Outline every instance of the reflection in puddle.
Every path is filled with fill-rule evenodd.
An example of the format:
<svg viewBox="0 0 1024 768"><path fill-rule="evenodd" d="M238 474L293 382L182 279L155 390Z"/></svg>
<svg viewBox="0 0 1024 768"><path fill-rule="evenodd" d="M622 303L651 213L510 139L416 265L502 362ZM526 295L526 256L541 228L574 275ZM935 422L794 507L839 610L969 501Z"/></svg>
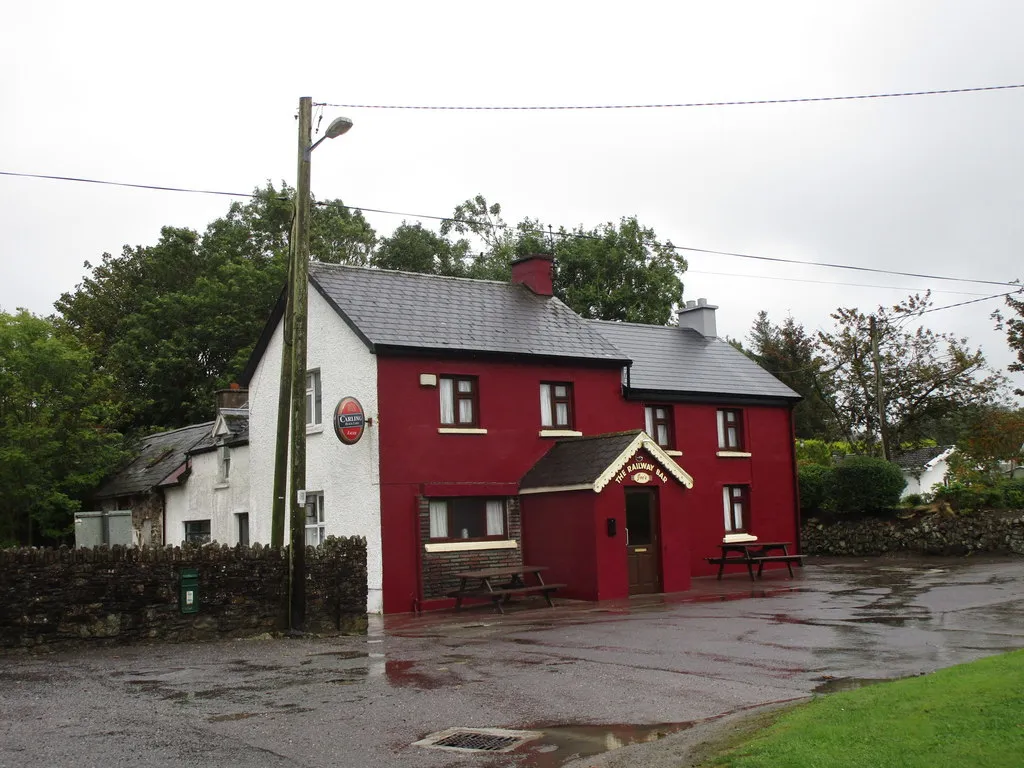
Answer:
<svg viewBox="0 0 1024 768"><path fill-rule="evenodd" d="M816 686L813 690L814 693L823 694L859 689L859 688L889 681L885 679L871 678L836 678L827 680Z"/></svg>
<svg viewBox="0 0 1024 768"><path fill-rule="evenodd" d="M524 756L525 760L518 764L526 768L554 768L572 760L601 754L627 746L657 741L669 735L692 727L692 722L648 725L568 725L543 728L530 728L544 733L541 738L526 745L516 752Z"/></svg>

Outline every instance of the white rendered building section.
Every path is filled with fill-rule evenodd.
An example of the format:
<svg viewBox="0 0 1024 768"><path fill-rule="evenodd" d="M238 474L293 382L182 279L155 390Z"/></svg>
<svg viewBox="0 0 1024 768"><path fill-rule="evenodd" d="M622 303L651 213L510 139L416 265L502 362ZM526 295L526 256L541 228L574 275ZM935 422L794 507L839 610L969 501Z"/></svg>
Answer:
<svg viewBox="0 0 1024 768"><path fill-rule="evenodd" d="M922 470L917 471L903 470L903 474L906 481L906 485L900 498L905 498L912 494L930 494L935 484L944 484L946 475L948 471L947 459L952 452L952 448L928 462Z"/></svg>
<svg viewBox="0 0 1024 768"><path fill-rule="evenodd" d="M230 448L230 466L227 478L223 478L220 448L191 456L191 472L181 485L165 488L165 543L179 546L185 539L185 523L191 521L210 520L211 541L234 546L239 543L239 515L249 513L250 494L249 447L244 444ZM256 540L250 536L250 543Z"/></svg>
<svg viewBox="0 0 1024 768"><path fill-rule="evenodd" d="M379 443L377 429L376 358L315 289L310 285L308 303L307 370L320 369L321 397L321 424L307 429L306 456L306 491L323 493L326 536L365 536L367 543L368 612L379 613L382 609L382 551L380 526ZM283 328L279 323L249 384L250 475L250 534L253 542L270 543L278 392ZM358 443L348 446L341 443L334 431L332 422L335 405L346 395L359 399L369 423Z"/></svg>

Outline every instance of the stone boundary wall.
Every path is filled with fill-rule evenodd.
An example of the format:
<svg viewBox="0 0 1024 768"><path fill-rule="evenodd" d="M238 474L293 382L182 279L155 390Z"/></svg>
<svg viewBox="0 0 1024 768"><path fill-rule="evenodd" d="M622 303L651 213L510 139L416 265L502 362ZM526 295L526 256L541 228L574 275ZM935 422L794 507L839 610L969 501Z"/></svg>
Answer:
<svg viewBox="0 0 1024 768"><path fill-rule="evenodd" d="M248 636L287 628L288 551L256 545L250 548L209 545L200 547L57 549L0 549L0 649L35 649L72 647L90 643L119 643L153 640L179 642ZM366 541L362 537L330 538L320 548L307 547L307 630L317 632L332 631L357 632L366 630ZM183 568L198 569L198 613L182 614L180 608L180 573Z"/></svg>
<svg viewBox="0 0 1024 768"><path fill-rule="evenodd" d="M1008 512L979 512L966 515L955 515L940 512L915 515L905 518L867 518L851 521L827 522L812 518L804 522L802 528L802 546L804 554L831 556L871 556L896 552L908 552L939 555L958 555L979 552L1024 554L1024 510Z"/></svg>

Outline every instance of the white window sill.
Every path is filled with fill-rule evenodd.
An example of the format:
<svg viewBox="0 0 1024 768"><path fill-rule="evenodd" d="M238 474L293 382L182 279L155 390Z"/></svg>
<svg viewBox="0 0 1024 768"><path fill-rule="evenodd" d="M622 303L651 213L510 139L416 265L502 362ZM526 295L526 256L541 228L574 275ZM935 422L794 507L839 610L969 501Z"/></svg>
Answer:
<svg viewBox="0 0 1024 768"><path fill-rule="evenodd" d="M439 434L487 434L488 430L484 428L466 428L442 427L437 429Z"/></svg>
<svg viewBox="0 0 1024 768"><path fill-rule="evenodd" d="M719 457L732 458L749 458L753 455L750 452L740 451L720 450L715 454Z"/></svg>
<svg viewBox="0 0 1024 768"><path fill-rule="evenodd" d="M324 431L324 427L322 423L320 424L307 424L306 429L306 435L321 433Z"/></svg>
<svg viewBox="0 0 1024 768"><path fill-rule="evenodd" d="M428 543L424 545L425 551L429 553L444 552L452 552L482 550L517 549L519 544L514 540L493 540L491 541L457 541Z"/></svg>
<svg viewBox="0 0 1024 768"><path fill-rule="evenodd" d="M723 539L723 543L740 543L753 542L758 540L757 536L750 535L750 534L741 533L739 534L727 534Z"/></svg>
<svg viewBox="0 0 1024 768"><path fill-rule="evenodd" d="M225 489L230 487L229 481L219 481L214 485L214 489L217 490Z"/></svg>
<svg viewBox="0 0 1024 768"><path fill-rule="evenodd" d="M684 452L677 450L671 450L665 449L665 453L669 456L675 457L682 456Z"/></svg>
<svg viewBox="0 0 1024 768"><path fill-rule="evenodd" d="M579 437L584 435L581 431L563 429L542 429L539 433L539 437Z"/></svg>

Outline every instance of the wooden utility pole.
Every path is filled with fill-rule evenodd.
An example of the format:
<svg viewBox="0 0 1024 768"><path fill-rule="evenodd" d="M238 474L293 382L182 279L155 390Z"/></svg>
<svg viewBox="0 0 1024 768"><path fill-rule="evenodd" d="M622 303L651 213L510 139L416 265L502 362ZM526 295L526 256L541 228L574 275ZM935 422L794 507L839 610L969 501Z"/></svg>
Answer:
<svg viewBox="0 0 1024 768"><path fill-rule="evenodd" d="M887 462L890 458L885 410L884 391L881 376L877 326L875 316L871 315L869 319L870 338L875 379L877 414L879 422L879 435L882 448L882 456Z"/></svg>
<svg viewBox="0 0 1024 768"><path fill-rule="evenodd" d="M305 521L306 513L305 504L299 505L299 490L305 495L306 455L306 424L305 401L307 372L306 367L307 293L310 227L311 187L310 163L312 116L312 97L301 97L299 107L298 164L295 203L294 238L295 243L292 291L292 350L290 491L289 496L290 518L290 554L289 629L298 631L305 625Z"/></svg>
<svg viewBox="0 0 1024 768"><path fill-rule="evenodd" d="M290 411L292 376L292 326L294 273L296 240L293 219L293 226L290 233L288 256L289 260L286 290L286 304L282 318L282 351L278 406L272 510L271 546L277 550L284 546L284 527L286 504L288 496L287 482Z"/></svg>

